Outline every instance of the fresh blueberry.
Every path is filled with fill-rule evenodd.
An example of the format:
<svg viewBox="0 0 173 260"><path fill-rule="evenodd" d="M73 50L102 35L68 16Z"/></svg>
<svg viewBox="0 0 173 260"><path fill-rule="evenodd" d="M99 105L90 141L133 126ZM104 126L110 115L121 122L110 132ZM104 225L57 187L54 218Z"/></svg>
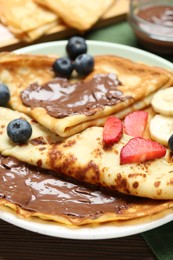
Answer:
<svg viewBox="0 0 173 260"><path fill-rule="evenodd" d="M24 119L19 118L19 119L12 120L8 125L7 128L7 133L10 139L15 143L25 143L30 137L32 133L32 128L30 124Z"/></svg>
<svg viewBox="0 0 173 260"><path fill-rule="evenodd" d="M94 65L94 60L92 56L88 54L82 54L80 55L75 59L74 64L74 68L78 73L79 75L84 76L88 75L93 69Z"/></svg>
<svg viewBox="0 0 173 260"><path fill-rule="evenodd" d="M67 78L71 76L73 69L73 65L71 61L68 57L63 57L56 59L54 63L53 64L53 70L56 75L62 77L67 77Z"/></svg>
<svg viewBox="0 0 173 260"><path fill-rule="evenodd" d="M0 83L0 106L6 106L10 98L10 93L8 87L4 84Z"/></svg>
<svg viewBox="0 0 173 260"><path fill-rule="evenodd" d="M81 54L83 54L87 52L87 45L84 38L83 38L79 36L73 36L75 37L71 37L68 41L66 48L67 53L71 60L75 60L75 58Z"/></svg>
<svg viewBox="0 0 173 260"><path fill-rule="evenodd" d="M168 146L171 151L173 151L173 134L172 134L169 139L168 142Z"/></svg>

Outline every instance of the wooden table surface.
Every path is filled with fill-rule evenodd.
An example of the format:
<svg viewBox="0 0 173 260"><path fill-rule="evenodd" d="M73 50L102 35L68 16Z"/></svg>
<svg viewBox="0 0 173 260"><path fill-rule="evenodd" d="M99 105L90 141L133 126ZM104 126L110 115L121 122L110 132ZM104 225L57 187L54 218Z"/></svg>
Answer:
<svg viewBox="0 0 173 260"><path fill-rule="evenodd" d="M138 260L151 260L156 259L144 240L140 234L121 238L101 240L77 240L65 239L47 236L31 232L15 226L0 220L0 260L35 260L39 259L44 260L56 259L61 260L67 260L71 259L80 260L108 260L115 259L119 260L123 259L124 260L128 259L133 260L137 259Z"/></svg>

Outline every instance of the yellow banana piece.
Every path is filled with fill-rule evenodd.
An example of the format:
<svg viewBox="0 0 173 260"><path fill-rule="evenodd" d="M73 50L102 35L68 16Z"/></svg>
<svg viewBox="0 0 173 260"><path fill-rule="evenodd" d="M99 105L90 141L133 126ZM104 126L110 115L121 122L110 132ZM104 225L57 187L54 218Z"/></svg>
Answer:
<svg viewBox="0 0 173 260"><path fill-rule="evenodd" d="M150 133L150 135L153 140L158 142L164 145L164 146L168 146L168 141L169 137L173 134L173 117L170 117L159 114L157 114L151 119L149 127Z"/></svg>

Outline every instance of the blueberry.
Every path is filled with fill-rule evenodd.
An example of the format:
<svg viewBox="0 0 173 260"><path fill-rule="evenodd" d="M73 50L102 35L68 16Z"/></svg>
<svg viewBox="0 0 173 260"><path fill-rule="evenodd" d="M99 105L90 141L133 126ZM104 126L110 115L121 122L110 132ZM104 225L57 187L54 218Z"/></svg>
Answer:
<svg viewBox="0 0 173 260"><path fill-rule="evenodd" d="M7 129L7 133L10 139L15 143L25 143L30 137L32 133L32 130L31 125L24 119L20 118L18 119L13 120L8 124Z"/></svg>
<svg viewBox="0 0 173 260"><path fill-rule="evenodd" d="M4 84L0 83L0 106L6 106L10 98L10 93L8 87Z"/></svg>
<svg viewBox="0 0 173 260"><path fill-rule="evenodd" d="M71 60L75 60L75 58L81 54L83 54L87 52L87 45L84 38L77 36L73 36L75 37L71 37L68 41L66 48L67 53Z"/></svg>
<svg viewBox="0 0 173 260"><path fill-rule="evenodd" d="M172 134L169 139L168 142L168 146L171 151L173 151L173 134Z"/></svg>
<svg viewBox="0 0 173 260"><path fill-rule="evenodd" d="M74 64L74 68L78 73L80 75L85 76L89 74L93 69L94 65L94 60L92 56L88 54L82 54L80 55L75 59Z"/></svg>
<svg viewBox="0 0 173 260"><path fill-rule="evenodd" d="M60 58L55 60L55 63L54 61L52 68L53 66L53 70L56 75L61 77L65 77L69 78L72 73L73 69L73 65L71 61L68 57L62 57Z"/></svg>

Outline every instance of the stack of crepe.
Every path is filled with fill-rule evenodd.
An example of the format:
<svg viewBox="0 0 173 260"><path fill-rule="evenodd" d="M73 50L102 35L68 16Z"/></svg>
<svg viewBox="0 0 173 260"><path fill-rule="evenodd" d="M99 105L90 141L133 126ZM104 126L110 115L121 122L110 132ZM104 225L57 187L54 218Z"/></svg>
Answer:
<svg viewBox="0 0 173 260"><path fill-rule="evenodd" d="M23 1L17 0L9 0L5 1L1 0L0 3L0 18L2 23L18 38L24 41L32 41L36 39L42 35L51 28L57 25L58 21L58 17L53 13L41 7L34 3L34 1L28 0Z"/></svg>
<svg viewBox="0 0 173 260"><path fill-rule="evenodd" d="M42 1L38 0L5 0L0 0L0 19L3 24L18 38L22 41L32 42L32 41L37 39L41 36L49 32L55 28L74 28L78 30L83 32L89 29L95 25L98 20L105 16L105 14L111 10L112 5L114 5L116 1L114 0L106 0L86 1L76 0L72 1L66 0L46 0ZM117 3L116 9L119 10L120 3ZM128 6L128 2L124 5Z"/></svg>
<svg viewBox="0 0 173 260"><path fill-rule="evenodd" d="M0 108L0 133L1 173L8 172L6 177L2 176L0 186L1 204L12 208L25 217L34 216L67 224L81 225L88 223L98 223L117 220L126 220L151 215L172 207L173 203L172 183L173 175L173 165L169 156L143 163L120 165L119 160L120 149L133 137L124 134L119 142L105 150L102 142L103 126L106 119L109 115L115 115L122 118L130 112L136 110L146 109L150 104L152 96L160 89L173 85L173 73L159 68L133 62L127 59L115 56L95 56L95 66L93 72L83 80L84 83L89 81L96 75L115 74L120 82L118 89L126 98L111 106L106 106L91 115L77 114L59 118L51 116L45 108L39 106L33 107L27 106L22 102L21 93L31 84L36 82L44 89L46 82L54 80L55 76L52 70L52 66L55 57L8 53L1 53L0 58L0 81L8 85L11 95L9 104L10 108ZM9 140L6 132L6 128L9 122L17 118L26 118L32 126L33 131L30 140L24 145L18 145ZM20 176L16 161L8 164L9 157L20 161L22 169L28 167L28 174L24 173ZM12 194L24 194L12 198L10 189L13 185ZM15 180L17 177L20 185L16 186ZM62 187L66 187L66 193L62 192ZM63 180L63 185L61 178L73 178ZM147 109L152 117L151 109ZM21 162L29 164L24 166ZM9 180L12 175L14 180ZM24 184L25 190L21 190ZM87 184L96 186L85 186ZM110 205L113 201L114 207ZM34 169L34 174L30 171ZM49 194L49 198L44 194ZM63 198L59 200L63 193ZM52 196L56 194L57 198ZM159 185L154 185L159 182Z"/></svg>

